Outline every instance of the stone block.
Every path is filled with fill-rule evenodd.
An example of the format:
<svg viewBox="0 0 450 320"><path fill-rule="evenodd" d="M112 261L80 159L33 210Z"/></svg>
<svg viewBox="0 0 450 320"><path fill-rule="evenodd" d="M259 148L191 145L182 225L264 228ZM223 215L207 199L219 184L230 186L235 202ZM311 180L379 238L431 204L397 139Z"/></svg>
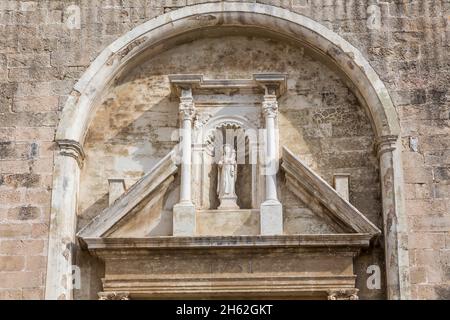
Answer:
<svg viewBox="0 0 450 320"><path fill-rule="evenodd" d="M281 203L277 201L267 201L262 203L260 209L260 221L261 235L279 235L283 234L283 211Z"/></svg>
<svg viewBox="0 0 450 320"><path fill-rule="evenodd" d="M196 217L195 208L193 204L188 204L178 203L173 208L173 236L194 236L196 233Z"/></svg>
<svg viewBox="0 0 450 320"><path fill-rule="evenodd" d="M22 192L19 190L8 190L2 189L2 191L0 193L0 203L11 205L19 204L21 201L22 196ZM2 228L0 224L0 229Z"/></svg>
<svg viewBox="0 0 450 320"><path fill-rule="evenodd" d="M22 239L14 240L0 240L0 255L39 255L44 253L44 248L47 243L43 240L23 240L24 236Z"/></svg>
<svg viewBox="0 0 450 320"><path fill-rule="evenodd" d="M408 238L409 248L412 249L436 249L445 248L445 235L437 233L424 233L419 232L415 233L411 233Z"/></svg>
<svg viewBox="0 0 450 320"><path fill-rule="evenodd" d="M435 166L450 165L450 150L443 150L439 151L435 151L425 152L424 155L425 164Z"/></svg>
<svg viewBox="0 0 450 320"><path fill-rule="evenodd" d="M30 158L30 144L26 143L14 143L9 141L7 142L0 142L0 160L25 160Z"/></svg>
<svg viewBox="0 0 450 320"><path fill-rule="evenodd" d="M11 54L7 55L7 68L22 68L35 67L33 68L40 67L46 67L50 66L50 53L25 53L23 54Z"/></svg>
<svg viewBox="0 0 450 320"><path fill-rule="evenodd" d="M437 184L433 184L433 197L436 198L450 198L450 184L442 183L435 183Z"/></svg>
<svg viewBox="0 0 450 320"><path fill-rule="evenodd" d="M25 193L25 197L24 201L28 204L31 205L35 205L39 206L44 205L49 205L51 200L51 194L50 192L46 190L36 189L30 189Z"/></svg>
<svg viewBox="0 0 450 320"><path fill-rule="evenodd" d="M31 229L31 238L36 239L48 239L49 227L47 220L45 223L33 223Z"/></svg>
<svg viewBox="0 0 450 320"><path fill-rule="evenodd" d="M28 256L26 259L26 267L25 267L27 271L34 271L45 270L47 263L47 261L46 256Z"/></svg>
<svg viewBox="0 0 450 320"><path fill-rule="evenodd" d="M20 206L22 207L18 207L10 208L8 212L8 220L12 220L13 221L15 220L22 221L34 220L40 217L40 209L36 207L28 206Z"/></svg>
<svg viewBox="0 0 450 320"><path fill-rule="evenodd" d="M7 271L19 271L23 269L25 265L25 261L24 256L0 256L0 270L4 272Z"/></svg>
<svg viewBox="0 0 450 320"><path fill-rule="evenodd" d="M54 140L55 128L51 127L24 127L20 128L16 128L14 131L14 137L16 141L43 141L50 142Z"/></svg>
<svg viewBox="0 0 450 320"><path fill-rule="evenodd" d="M450 167L437 167L433 168L433 174L434 180L435 182L446 181L450 180Z"/></svg>
<svg viewBox="0 0 450 320"><path fill-rule="evenodd" d="M414 250L410 250L411 258L410 256L411 261L411 265L416 266L424 266L428 265L431 261L439 261L439 252L438 250L428 249L412 249Z"/></svg>
<svg viewBox="0 0 450 320"><path fill-rule="evenodd" d="M406 168L417 168L424 167L425 165L424 160L424 156L421 154L417 152L411 152L405 151L402 153L403 167Z"/></svg>
<svg viewBox="0 0 450 320"><path fill-rule="evenodd" d="M410 274L410 280L412 284L417 284L426 283L426 271L424 267L411 267Z"/></svg>
<svg viewBox="0 0 450 320"><path fill-rule="evenodd" d="M447 200L443 199L410 199L405 201L405 205L406 211L408 216L424 215L433 214L444 214L448 212L448 207Z"/></svg>
<svg viewBox="0 0 450 320"><path fill-rule="evenodd" d="M416 184L405 184L405 198L408 199L429 199L433 197L434 197L431 184L418 183Z"/></svg>
<svg viewBox="0 0 450 320"><path fill-rule="evenodd" d="M31 225L29 224L18 223L14 224L10 223L12 224L0 224L0 232L1 238L7 238L12 239L16 238L19 239L28 238L31 234Z"/></svg>
<svg viewBox="0 0 450 320"><path fill-rule="evenodd" d="M33 67L19 68L15 68L9 69L8 76L8 80L12 82L18 81L19 82L25 79L32 79L36 81L49 81L56 80L62 77L61 72L58 68L52 67L37 67L31 66Z"/></svg>
<svg viewBox="0 0 450 320"><path fill-rule="evenodd" d="M42 300L44 297L44 289L42 288L24 288L22 291L22 297L20 297L24 300Z"/></svg>
<svg viewBox="0 0 450 320"><path fill-rule="evenodd" d="M43 285L43 276L42 272L32 272L16 271L11 272L0 272L0 282L4 288L27 288L38 287Z"/></svg>
<svg viewBox="0 0 450 320"><path fill-rule="evenodd" d="M20 289L0 289L0 300L19 300L22 298L21 291Z"/></svg>
<svg viewBox="0 0 450 320"><path fill-rule="evenodd" d="M12 188L18 188L22 187L27 188L31 188L35 187L40 186L40 182L41 176L37 174L31 173L24 173L20 174L16 174L0 175L0 186L4 186Z"/></svg>
<svg viewBox="0 0 450 320"><path fill-rule="evenodd" d="M30 166L29 161L23 160L1 160L0 165L0 173L25 173L29 172L29 170Z"/></svg>
<svg viewBox="0 0 450 320"><path fill-rule="evenodd" d="M242 235L258 235L260 230L259 223L260 216L258 210L199 210L196 214L196 235L216 235L220 236L227 235L233 235L237 236Z"/></svg>
<svg viewBox="0 0 450 320"><path fill-rule="evenodd" d="M404 177L405 183L421 183L419 184L431 183L432 179L433 179L431 167L416 167L412 168L407 166L404 170Z"/></svg>
<svg viewBox="0 0 450 320"><path fill-rule="evenodd" d="M436 215L416 216L411 219L411 223L410 227L412 231L417 232L423 231L424 232L447 232L450 228L450 215Z"/></svg>

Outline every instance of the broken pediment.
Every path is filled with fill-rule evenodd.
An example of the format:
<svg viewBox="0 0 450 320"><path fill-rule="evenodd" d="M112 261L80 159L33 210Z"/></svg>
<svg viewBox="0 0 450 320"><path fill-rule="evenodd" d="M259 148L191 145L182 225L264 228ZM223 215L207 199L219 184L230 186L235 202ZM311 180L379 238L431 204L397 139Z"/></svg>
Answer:
<svg viewBox="0 0 450 320"><path fill-rule="evenodd" d="M297 157L288 149L284 146L281 167L283 171L285 182L282 186L282 199L284 210L284 235L291 235L301 234L308 235L336 235L343 234L350 235L363 234L368 236L368 240L375 235L379 234L380 230L342 196ZM171 235L172 209L164 207L169 190L178 188L178 181L175 186L174 176L177 171L177 165L173 162L174 150L165 157L148 173L108 207L104 210L79 232L78 236L83 239L106 238L141 238ZM258 235L259 215L259 210L247 211L254 212L252 226L236 226L232 229L247 231L236 234L223 227L223 235L219 224L228 227L233 220L234 212L206 212L199 210L196 214L197 218L197 236L227 236ZM159 224L165 226L166 232L162 233L155 232ZM237 210L241 215L244 210ZM177 199L168 202L175 203ZM227 222L227 215L231 220Z"/></svg>
<svg viewBox="0 0 450 320"><path fill-rule="evenodd" d="M154 166L152 170L145 175L129 189L113 202L109 207L105 209L88 224L77 233L80 238L92 238L126 236L136 236L148 234L157 222L161 220L161 215L164 195L174 180L174 176L178 169L173 160L175 155L173 151L168 154Z"/></svg>
<svg viewBox="0 0 450 320"><path fill-rule="evenodd" d="M281 198L284 209L284 235L304 234L318 235L325 234L365 234L371 237L380 233L379 229L341 195L290 151L284 146L281 166L284 175L285 183L281 185L282 194ZM177 165L173 162L174 150L165 157L148 173L105 209L77 234L81 238L140 238L171 235L172 221L172 206L165 208L169 191L178 188L178 182L175 183L174 176L178 169ZM219 227L218 223L227 226L234 222L233 213L198 210L197 214L197 236L227 236L258 235L259 210L237 210L236 213L253 212L252 226L234 226L232 230L245 230L241 234ZM164 232L158 232L158 225L164 225ZM227 222L227 215L231 220ZM175 203L176 199L169 201ZM245 220L248 225L250 220ZM220 229L224 231L221 235Z"/></svg>
<svg viewBox="0 0 450 320"><path fill-rule="evenodd" d="M285 176L287 189L293 194L314 213L318 215L320 220L325 223L337 233L351 233L368 234L374 236L382 232L340 194L289 150L287 147L283 147L282 160L281 168L283 169Z"/></svg>

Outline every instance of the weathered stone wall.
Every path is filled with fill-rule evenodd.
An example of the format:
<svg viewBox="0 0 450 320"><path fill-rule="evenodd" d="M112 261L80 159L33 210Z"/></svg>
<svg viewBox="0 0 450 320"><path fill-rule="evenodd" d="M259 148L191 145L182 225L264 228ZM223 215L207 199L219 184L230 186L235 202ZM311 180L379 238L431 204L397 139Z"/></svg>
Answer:
<svg viewBox="0 0 450 320"><path fill-rule="evenodd" d="M130 29L151 18L180 6L209 1L117 0L43 0L29 1L5 0L0 3L0 298L43 298L51 188L51 178L53 155L53 135L61 108L73 85L90 63L105 46ZM401 120L404 155L405 194L410 236L409 250L410 254L412 296L419 299L436 298L449 298L450 230L450 141L449 133L450 113L448 86L450 75L449 55L450 47L450 1L374 1L285 0L281 1L256 1L284 7L313 18L345 38L361 51L375 69L389 90Z"/></svg>

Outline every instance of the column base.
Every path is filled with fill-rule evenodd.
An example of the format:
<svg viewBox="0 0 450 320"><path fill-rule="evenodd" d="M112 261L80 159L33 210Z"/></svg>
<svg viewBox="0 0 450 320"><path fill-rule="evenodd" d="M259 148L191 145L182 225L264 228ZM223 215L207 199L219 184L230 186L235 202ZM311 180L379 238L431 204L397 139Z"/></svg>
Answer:
<svg viewBox="0 0 450 320"><path fill-rule="evenodd" d="M282 205L279 201L275 200L269 200L262 203L260 209L260 229L261 235L283 235L283 220Z"/></svg>
<svg viewBox="0 0 450 320"><path fill-rule="evenodd" d="M195 218L195 206L190 201L186 203L179 203L173 206L173 236L194 236L195 234L196 223Z"/></svg>

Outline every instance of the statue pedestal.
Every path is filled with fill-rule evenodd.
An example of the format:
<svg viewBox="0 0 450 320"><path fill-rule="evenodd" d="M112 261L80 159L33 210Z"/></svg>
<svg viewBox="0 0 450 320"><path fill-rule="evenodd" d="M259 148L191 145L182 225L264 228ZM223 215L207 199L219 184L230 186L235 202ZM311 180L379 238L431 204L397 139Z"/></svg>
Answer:
<svg viewBox="0 0 450 320"><path fill-rule="evenodd" d="M181 202L173 206L173 236L194 236L195 234L196 225L195 210L195 206L190 202L185 203Z"/></svg>
<svg viewBox="0 0 450 320"><path fill-rule="evenodd" d="M260 231L259 222L260 217L259 214L259 210L251 209L231 209L227 210L211 209L205 210L197 210L196 215L196 236L238 236L251 235L258 236Z"/></svg>
<svg viewBox="0 0 450 320"><path fill-rule="evenodd" d="M224 197L220 199L220 204L218 208L220 210L231 210L233 209L238 210L240 209L236 202L237 202L237 196L232 196L228 197L224 196Z"/></svg>
<svg viewBox="0 0 450 320"><path fill-rule="evenodd" d="M282 205L279 201L273 200L267 200L261 204L260 211L260 219L261 235L283 235L283 220Z"/></svg>

